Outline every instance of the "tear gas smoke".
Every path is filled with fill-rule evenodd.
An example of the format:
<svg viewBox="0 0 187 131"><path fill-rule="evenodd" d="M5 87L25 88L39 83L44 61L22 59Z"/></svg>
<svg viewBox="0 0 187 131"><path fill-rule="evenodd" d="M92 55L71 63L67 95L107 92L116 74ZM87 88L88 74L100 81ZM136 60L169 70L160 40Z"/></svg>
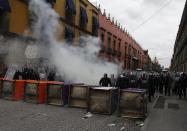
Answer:
<svg viewBox="0 0 187 131"><path fill-rule="evenodd" d="M53 43L54 39L55 41L55 36L57 28L59 25L59 17L57 13L51 8L49 4L48 4L43 0L30 0L29 3L29 8L30 14L33 14L34 18L33 17L34 22L32 26L34 34L34 36L40 41L40 45L42 43L49 44Z"/></svg>
<svg viewBox="0 0 187 131"><path fill-rule="evenodd" d="M55 44L51 49L52 53L51 59L54 64L55 62L56 67L57 67L59 72L68 80L72 80L75 82L83 82L89 84L98 84L99 79L103 76L104 73L112 74L116 74L117 72L117 66L113 64L106 62L100 61L95 54L96 53L91 53L92 49L91 47L93 46L94 48L94 42L96 42L97 40L96 41L93 39L94 40L90 40L90 43L86 45L89 46L85 48L81 48L71 47L69 46L64 44L64 45ZM92 46L88 45L91 44L92 44Z"/></svg>
<svg viewBox="0 0 187 131"><path fill-rule="evenodd" d="M59 27L59 17L55 11L46 3L42 0L31 0L29 5L29 9L31 13L34 13L37 17L36 22L34 25L34 32L40 41L40 42L44 43L46 47L51 50L46 50L47 53L48 51L48 56L52 64L53 63L54 64L58 71L66 81L69 80L73 82L84 82L88 84L98 84L99 79L103 76L104 73L113 74L117 74L118 68L118 66L108 62L106 62L99 60L96 54L99 50L98 44L98 40L99 39L90 37L84 38L83 37L85 44L84 48L71 46L67 43L63 42L59 43L55 37L55 35L58 25Z"/></svg>

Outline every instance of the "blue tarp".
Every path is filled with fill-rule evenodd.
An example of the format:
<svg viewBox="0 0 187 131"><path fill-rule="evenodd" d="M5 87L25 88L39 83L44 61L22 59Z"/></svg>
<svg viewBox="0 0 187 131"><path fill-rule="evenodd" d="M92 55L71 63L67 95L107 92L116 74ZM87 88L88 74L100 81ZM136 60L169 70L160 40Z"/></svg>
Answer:
<svg viewBox="0 0 187 131"><path fill-rule="evenodd" d="M71 13L75 15L76 14L76 10L75 5L73 0L66 0L66 9L70 11Z"/></svg>
<svg viewBox="0 0 187 131"><path fill-rule="evenodd" d="M11 8L9 3L8 0L0 0L0 8L1 10L11 12Z"/></svg>
<svg viewBox="0 0 187 131"><path fill-rule="evenodd" d="M86 10L82 7L80 7L80 19L81 25L83 25L87 24L88 20L87 14Z"/></svg>

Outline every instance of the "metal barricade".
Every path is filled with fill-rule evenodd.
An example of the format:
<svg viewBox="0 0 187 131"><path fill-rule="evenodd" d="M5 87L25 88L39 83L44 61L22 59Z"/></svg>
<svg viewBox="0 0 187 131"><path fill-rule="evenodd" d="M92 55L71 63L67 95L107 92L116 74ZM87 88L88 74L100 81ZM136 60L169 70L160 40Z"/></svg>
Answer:
<svg viewBox="0 0 187 131"><path fill-rule="evenodd" d="M15 81L13 80L4 80L6 79L2 80L2 98L8 100L15 100Z"/></svg>
<svg viewBox="0 0 187 131"><path fill-rule="evenodd" d="M88 111L92 112L93 113L103 114L107 114L109 115L116 111L117 106L118 94L118 89L114 87L91 87L89 90L89 102Z"/></svg>
<svg viewBox="0 0 187 131"><path fill-rule="evenodd" d="M70 85L69 92L69 96L68 103L69 107L85 108L89 107L88 106L88 96L89 86L85 85L72 85L71 87Z"/></svg>
<svg viewBox="0 0 187 131"><path fill-rule="evenodd" d="M144 118L146 116L147 110L147 101L146 90L143 89L129 88L128 89L120 90L118 106L118 115L123 117L138 118Z"/></svg>
<svg viewBox="0 0 187 131"><path fill-rule="evenodd" d="M65 90L64 83L62 82L51 81L47 83L46 94L46 104L61 106L65 105L65 101L66 101L64 96Z"/></svg>
<svg viewBox="0 0 187 131"><path fill-rule="evenodd" d="M24 89L24 101L27 102L39 104L41 104L45 102L45 92L47 84L47 81L39 81L30 80L26 81Z"/></svg>

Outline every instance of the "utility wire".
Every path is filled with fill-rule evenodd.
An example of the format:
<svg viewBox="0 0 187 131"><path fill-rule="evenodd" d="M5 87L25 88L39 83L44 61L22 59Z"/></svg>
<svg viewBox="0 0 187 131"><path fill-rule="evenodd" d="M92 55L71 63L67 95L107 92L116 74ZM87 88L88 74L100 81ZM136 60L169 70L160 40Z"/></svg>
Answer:
<svg viewBox="0 0 187 131"><path fill-rule="evenodd" d="M133 30L133 32L137 31L137 30L149 21L155 16L159 13L170 4L173 0L170 0L161 7L154 13L144 21Z"/></svg>

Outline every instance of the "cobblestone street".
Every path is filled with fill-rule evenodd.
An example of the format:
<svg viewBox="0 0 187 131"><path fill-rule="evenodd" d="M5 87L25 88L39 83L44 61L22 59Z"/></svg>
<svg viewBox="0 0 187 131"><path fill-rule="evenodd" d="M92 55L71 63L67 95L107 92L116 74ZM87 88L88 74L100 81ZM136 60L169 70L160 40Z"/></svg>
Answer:
<svg viewBox="0 0 187 131"><path fill-rule="evenodd" d="M93 116L89 118L85 119L82 118L85 116L86 110L82 109L71 108L65 107L60 107L48 105L37 105L29 103L19 102L12 101L0 100L0 131L121 131L119 130L126 131L138 131L141 129L140 128L136 126L135 121L131 120L126 120L128 119L117 117L115 113L111 116L103 115L99 115L93 114Z"/></svg>

